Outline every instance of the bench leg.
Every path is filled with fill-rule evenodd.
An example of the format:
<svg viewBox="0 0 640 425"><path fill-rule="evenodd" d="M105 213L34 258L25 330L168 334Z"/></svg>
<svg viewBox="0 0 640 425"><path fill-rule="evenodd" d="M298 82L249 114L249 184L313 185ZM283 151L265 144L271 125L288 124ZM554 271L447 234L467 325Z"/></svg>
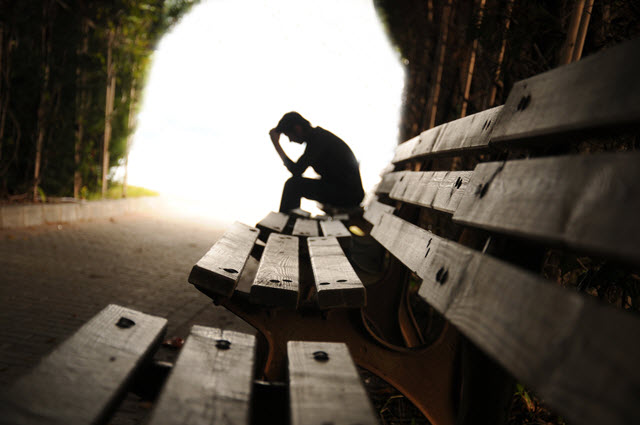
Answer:
<svg viewBox="0 0 640 425"><path fill-rule="evenodd" d="M457 388L454 384L455 378L455 362L458 340L457 330L447 324L441 335L433 344L426 348L410 349L392 345L372 336L367 330L363 311L354 309L336 309L325 313L284 310L276 310L264 309L251 304L243 297L235 295L229 299L220 299L220 304L243 319L263 334L268 344L268 352L263 370L264 377L269 380L284 380L286 376L286 343L292 340L342 342L347 344L355 363L380 377L396 388L415 404L432 423L438 425L455 424L455 409Z"/></svg>

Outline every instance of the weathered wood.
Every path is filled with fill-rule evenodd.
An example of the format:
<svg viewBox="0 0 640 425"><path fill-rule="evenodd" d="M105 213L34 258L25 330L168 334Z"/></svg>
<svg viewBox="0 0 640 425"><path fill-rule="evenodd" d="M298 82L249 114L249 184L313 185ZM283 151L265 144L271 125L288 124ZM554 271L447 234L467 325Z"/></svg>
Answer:
<svg viewBox="0 0 640 425"><path fill-rule="evenodd" d="M398 172L394 172L386 174L383 176L381 181L378 185L375 191L376 195L384 195L389 193L392 189L395 184L403 175L407 173L407 171L400 171Z"/></svg>
<svg viewBox="0 0 640 425"><path fill-rule="evenodd" d="M491 143L499 143L578 130L584 130L607 126L618 126L628 124L637 124L640 120L640 103L637 99L640 88L640 38L604 50L574 63L564 66L516 83L511 91L491 137Z"/></svg>
<svg viewBox="0 0 640 425"><path fill-rule="evenodd" d="M488 148L489 138L497 120L504 106L499 106L446 123L443 128L430 151L431 154L453 154L469 150L477 150ZM416 154L420 154L420 150L416 150Z"/></svg>
<svg viewBox="0 0 640 425"><path fill-rule="evenodd" d="M316 285L318 304L321 309L340 307L363 307L366 303L366 296L364 286L350 264L335 237L317 237L308 239L309 253Z"/></svg>
<svg viewBox="0 0 640 425"><path fill-rule="evenodd" d="M109 414L116 408L115 404L126 391L127 385L137 368L150 356L161 341L166 329L167 320L115 305L109 305L41 361L35 368L16 382L0 399L0 422L8 424L81 424L106 423Z"/></svg>
<svg viewBox="0 0 640 425"><path fill-rule="evenodd" d="M261 259L259 267L251 288L250 299L252 303L290 308L296 308L298 303L299 291L299 241L297 237L272 233L269 237L266 247Z"/></svg>
<svg viewBox="0 0 640 425"><path fill-rule="evenodd" d="M413 150L420 140L420 135L417 136L402 143L397 146L395 150L394 157L392 160L393 163L399 163L408 159L412 157ZM383 175L393 171L392 169L385 173Z"/></svg>
<svg viewBox="0 0 640 425"><path fill-rule="evenodd" d="M341 221L337 220L328 220L324 221L320 221L320 225L322 232L324 236L333 236L339 238L348 237L352 236L349 231Z"/></svg>
<svg viewBox="0 0 640 425"><path fill-rule="evenodd" d="M317 220L298 218L295 223L292 233L292 235L296 236L305 237L313 237L319 235Z"/></svg>
<svg viewBox="0 0 640 425"><path fill-rule="evenodd" d="M633 315L604 306L574 292L560 288L530 273L440 237L387 213L371 234L386 248L423 279L419 294L484 351L497 360L517 378L533 388L551 406L573 423L633 423L640 415L640 407L635 401L635 391L640 385L640 371L635 362L640 355L640 320Z"/></svg>
<svg viewBox="0 0 640 425"><path fill-rule="evenodd" d="M393 190L389 193L390 198L420 206L426 207L449 213L453 213L462 199L471 176L474 172L466 171L443 171L441 172L411 172L406 174L395 184Z"/></svg>
<svg viewBox="0 0 640 425"><path fill-rule="evenodd" d="M393 213L395 208L389 205L383 204L377 201L373 201L368 204L365 210L363 217L370 223L374 225L374 226L378 224L381 218L382 214L387 213Z"/></svg>
<svg viewBox="0 0 640 425"><path fill-rule="evenodd" d="M311 213L300 208L296 208L292 210L291 209L290 214L294 216L306 218L310 218L311 217Z"/></svg>
<svg viewBox="0 0 640 425"><path fill-rule="evenodd" d="M249 424L249 416L255 354L255 337L247 334L195 325L194 326L166 383L152 414L150 425L175 424L189 423L194 425L219 423Z"/></svg>
<svg viewBox="0 0 640 425"><path fill-rule="evenodd" d="M187 281L195 285L201 286L214 293L225 296L230 296L235 288L239 277L258 237L258 230L244 224L236 222L193 267Z"/></svg>
<svg viewBox="0 0 640 425"><path fill-rule="evenodd" d="M291 425L314 424L333 424L337 425L366 424L376 425L378 421L361 381L360 377L351 358L346 344L340 343L289 341L287 344L291 407Z"/></svg>
<svg viewBox="0 0 640 425"><path fill-rule="evenodd" d="M608 255L640 264L640 222L638 218L640 207L640 154L625 152L548 158L481 164L477 167L461 202L453 217L454 221L491 230L563 244L593 253Z"/></svg>
<svg viewBox="0 0 640 425"><path fill-rule="evenodd" d="M265 240L269 233L274 232L281 233L284 231L289 220L289 215L283 213L277 212L269 212L267 216L262 219L261 221L256 224L256 227L265 233Z"/></svg>

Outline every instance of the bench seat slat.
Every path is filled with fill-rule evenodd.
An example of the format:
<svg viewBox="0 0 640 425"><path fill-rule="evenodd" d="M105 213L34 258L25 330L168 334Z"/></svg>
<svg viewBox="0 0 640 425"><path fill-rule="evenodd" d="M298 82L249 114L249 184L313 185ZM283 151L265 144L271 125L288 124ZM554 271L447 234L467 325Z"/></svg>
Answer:
<svg viewBox="0 0 640 425"><path fill-rule="evenodd" d="M299 289L299 241L298 237L272 233L269 238L257 272L250 291L250 299L252 303L290 308L296 308L298 303Z"/></svg>
<svg viewBox="0 0 640 425"><path fill-rule="evenodd" d="M366 301L365 288L349 262L335 237L317 237L308 239L309 253L317 291L318 304L321 309L340 307L361 307L365 305Z"/></svg>
<svg viewBox="0 0 640 425"><path fill-rule="evenodd" d="M150 425L156 425L188 423L193 425L218 423L249 424L249 416L255 354L255 336L247 334L195 325L192 330L166 383L152 414ZM225 343L220 341L229 341L227 349Z"/></svg>
<svg viewBox="0 0 640 425"><path fill-rule="evenodd" d="M320 221L320 225L322 230L323 236L333 236L339 238L346 237L350 237L351 235L349 231L341 221L337 220L323 220L325 221Z"/></svg>
<svg viewBox="0 0 640 425"><path fill-rule="evenodd" d="M379 424L346 345L342 343L291 341L287 343L291 406L291 425L316 424L348 425L352 424L371 425ZM325 353L328 360L323 360L321 353Z"/></svg>
<svg viewBox="0 0 640 425"><path fill-rule="evenodd" d="M64 425L104 423L122 395L135 371L158 347L166 330L167 320L115 305L109 305L83 326L45 358L32 370L14 384L0 402L0 422L15 424L59 424Z"/></svg>
<svg viewBox="0 0 640 425"><path fill-rule="evenodd" d="M202 258L193 267L187 281L195 285L201 286L213 293L229 297L233 292L247 260L253 248L259 233L256 229L236 221Z"/></svg>
<svg viewBox="0 0 640 425"><path fill-rule="evenodd" d="M314 237L319 235L318 226L317 221L312 219L298 218L295 223L292 233L292 235L296 236L307 237Z"/></svg>
<svg viewBox="0 0 640 425"><path fill-rule="evenodd" d="M285 229L289 220L289 215L282 213L273 211L268 213L266 217L265 217L256 224L256 227L267 234L273 232L282 233Z"/></svg>
<svg viewBox="0 0 640 425"><path fill-rule="evenodd" d="M598 254L611 255L627 261L640 263L640 250L637 243L640 239L640 221L638 217L640 209L640 153L625 152L536 159L482 164L478 165L464 197L454 215L454 221L487 229L559 243Z"/></svg>
<svg viewBox="0 0 640 425"><path fill-rule="evenodd" d="M442 313L455 326L488 354L496 359L516 377L535 389L542 398L570 421L576 423L633 423L640 415L636 392L640 385L640 370L636 364L640 354L640 319L634 315L605 306L574 292L558 287L533 274L435 235L389 214L385 214L380 225L371 233L386 248L424 280L418 294Z"/></svg>
<svg viewBox="0 0 640 425"><path fill-rule="evenodd" d="M493 132L490 143L516 143L522 139L613 125L636 124L640 121L640 103L637 96L640 91L640 38L607 49L568 65L563 66L516 83L510 92L499 120Z"/></svg>

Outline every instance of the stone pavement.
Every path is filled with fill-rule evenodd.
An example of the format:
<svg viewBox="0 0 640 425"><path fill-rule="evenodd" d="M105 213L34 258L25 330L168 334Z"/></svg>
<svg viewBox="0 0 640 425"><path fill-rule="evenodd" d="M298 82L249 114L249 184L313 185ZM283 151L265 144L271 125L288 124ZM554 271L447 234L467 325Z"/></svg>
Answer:
<svg viewBox="0 0 640 425"><path fill-rule="evenodd" d="M11 383L106 305L115 303L169 319L167 337L178 336L185 338L193 323L252 332L252 328L221 307L215 307L209 298L203 295L186 281L192 266L224 232L225 225L199 223L176 217L145 214L133 214L107 219L98 219L87 222L0 230L0 385L5 386ZM139 423L146 409L129 396L114 424Z"/></svg>

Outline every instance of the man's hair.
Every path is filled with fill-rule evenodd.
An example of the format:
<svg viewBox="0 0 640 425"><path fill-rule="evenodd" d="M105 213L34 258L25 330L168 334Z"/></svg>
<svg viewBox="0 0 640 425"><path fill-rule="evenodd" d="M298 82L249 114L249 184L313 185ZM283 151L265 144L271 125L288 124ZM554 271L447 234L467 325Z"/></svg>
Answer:
<svg viewBox="0 0 640 425"><path fill-rule="evenodd" d="M283 133L288 133L293 129L295 125L300 125L303 129L307 129L311 126L309 121L304 118L297 112L293 111L285 114L280 120L276 128L277 131Z"/></svg>

